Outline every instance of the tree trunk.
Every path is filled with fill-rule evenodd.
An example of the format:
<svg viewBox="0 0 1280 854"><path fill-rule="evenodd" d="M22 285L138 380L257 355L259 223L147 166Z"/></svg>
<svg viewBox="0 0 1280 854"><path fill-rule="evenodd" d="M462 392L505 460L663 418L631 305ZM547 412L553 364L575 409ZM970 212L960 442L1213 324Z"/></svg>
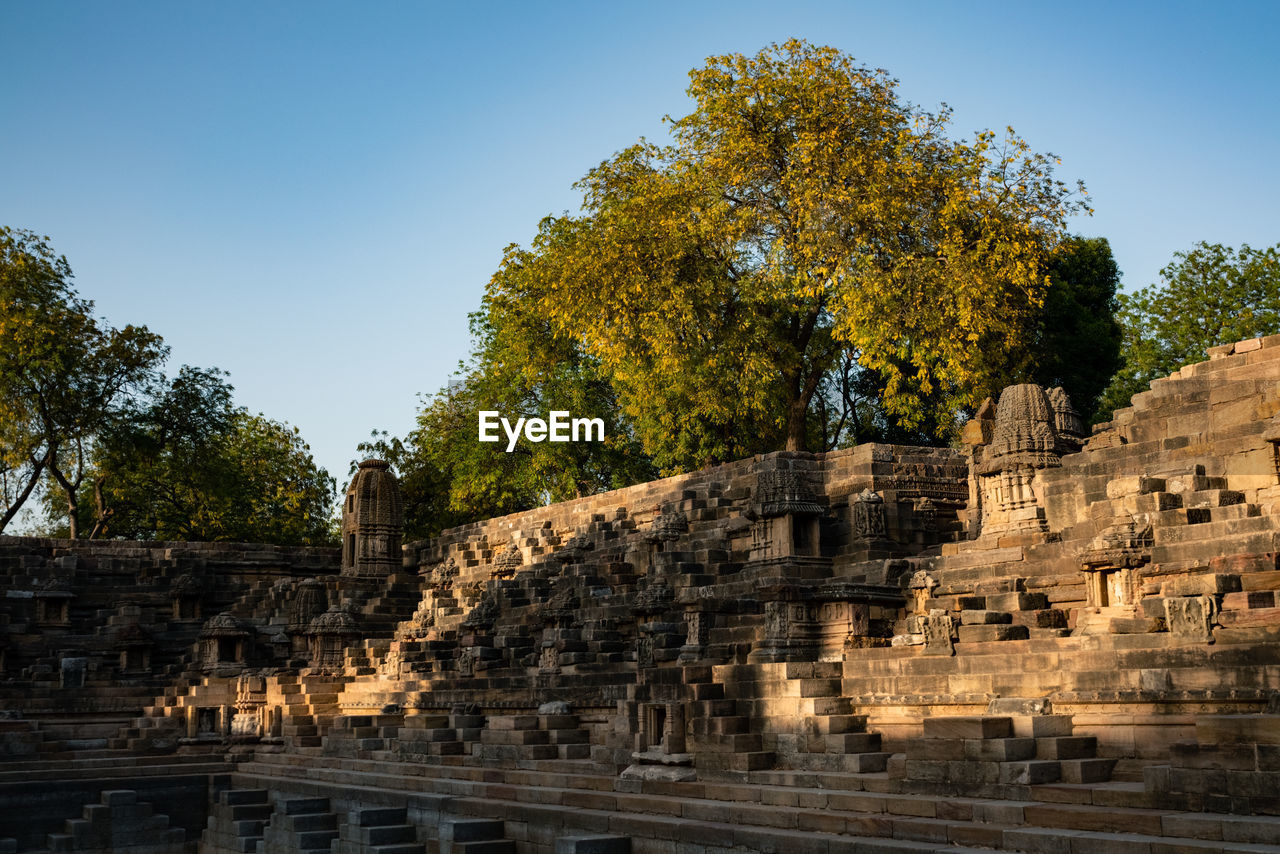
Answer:
<svg viewBox="0 0 1280 854"><path fill-rule="evenodd" d="M807 451L807 418L809 406L817 390L823 376L823 372L811 366L808 375L801 384L798 376L790 383L794 396L788 407L787 435L785 451Z"/></svg>
<svg viewBox="0 0 1280 854"><path fill-rule="evenodd" d="M96 478L94 482L95 508L95 523L89 534L88 539L93 540L103 532L107 522L114 511L105 507L104 489L105 478Z"/></svg>
<svg viewBox="0 0 1280 854"><path fill-rule="evenodd" d="M807 451L807 400L796 400L791 403L789 410L785 451Z"/></svg>
<svg viewBox="0 0 1280 854"><path fill-rule="evenodd" d="M23 490L4 514L0 518L0 534L18 513L34 489L49 458L47 455L44 459L33 462L33 470L31 476Z"/></svg>
<svg viewBox="0 0 1280 854"><path fill-rule="evenodd" d="M66 498L68 516L69 538L74 539L78 538L78 503L77 494L80 478L73 484L62 472L57 465L51 461L48 467L50 472L63 490Z"/></svg>
<svg viewBox="0 0 1280 854"><path fill-rule="evenodd" d="M78 504L74 490L65 490L67 498L67 507L69 530L69 539L78 539Z"/></svg>

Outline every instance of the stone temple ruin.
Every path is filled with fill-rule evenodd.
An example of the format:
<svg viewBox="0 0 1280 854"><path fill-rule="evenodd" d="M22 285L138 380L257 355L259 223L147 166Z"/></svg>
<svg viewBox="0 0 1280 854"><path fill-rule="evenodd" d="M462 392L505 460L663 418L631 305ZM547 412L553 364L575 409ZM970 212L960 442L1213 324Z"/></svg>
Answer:
<svg viewBox="0 0 1280 854"><path fill-rule="evenodd" d="M957 450L871 445L825 454L777 453L459 528L402 547L399 487L384 462L362 463L344 500L341 551L219 544L80 542L0 537L0 851L400 854L625 852L843 854L996 850L1060 854L1278 851L1280 838L1280 336L1227 345L1139 395L1109 423L1087 430L1061 390L1016 385L982 407Z"/></svg>

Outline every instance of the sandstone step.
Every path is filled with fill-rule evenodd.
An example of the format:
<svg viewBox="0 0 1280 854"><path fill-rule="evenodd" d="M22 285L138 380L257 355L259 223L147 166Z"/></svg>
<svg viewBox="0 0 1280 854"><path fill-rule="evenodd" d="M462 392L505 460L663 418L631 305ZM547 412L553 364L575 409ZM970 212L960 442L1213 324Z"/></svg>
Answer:
<svg viewBox="0 0 1280 854"><path fill-rule="evenodd" d="M453 854L517 854L516 842L509 840L478 840L470 842L454 843L451 850Z"/></svg>
<svg viewBox="0 0 1280 854"><path fill-rule="evenodd" d="M588 835L561 836L556 838L554 844L553 854L631 854L631 837L622 836L594 834Z"/></svg>
<svg viewBox="0 0 1280 854"><path fill-rule="evenodd" d="M1048 760L1057 759L1087 759L1096 757L1097 741L1095 737L1070 736L1041 737L1035 740L1035 758Z"/></svg>
<svg viewBox="0 0 1280 854"><path fill-rule="evenodd" d="M938 832L937 825L911 824L922 817L937 820L939 809L968 819L944 822L947 832L961 834L978 823L978 830L990 831L993 824L999 824L1005 839L1011 830L1034 830L1042 825L1052 825L1060 835L1078 832L1080 810L1061 810L1063 797L1084 798L1087 803L1075 805L1118 824L1133 818L1132 827L1151 826L1146 816L1161 815L1170 822L1184 814L1138 809L1123 804L1140 802L1143 787L1131 784L1057 785L1043 787L1043 796L1054 800L1037 803L1037 786L1014 787L1025 799L1016 801L984 800L869 791L870 783L891 783L885 776L793 771L756 771L746 778L754 782L710 782L679 784L645 783L636 795L613 791L610 776L582 774L556 778L531 772L459 767L405 767L403 775L384 765L379 776L358 769L377 769L377 763L354 761L354 771L334 762L329 769L287 764L288 756L277 756L274 765L256 760L241 767L236 778L259 767L287 775L290 771L330 772L334 789L349 792L364 781L379 778L396 791L445 787L455 805L462 798L500 814L503 798L522 790L524 804L539 803L537 808L579 814L591 803L606 810L602 815L633 816L635 821L649 821L655 809L678 817L685 828L691 819L734 803L741 826L755 828L784 820L799 828L802 821L829 821L836 812L847 827L869 828L871 817L887 835ZM1230 825L1237 840L1248 832L1255 837L1273 827L1280 834L1280 819L1259 819L1250 825ZM1201 838L1215 827L1220 835L1237 817L1212 816L1191 828ZM1175 826L1161 826L1162 835L1138 839L1144 845L1180 843ZM546 783L568 784L574 780L575 788L553 788ZM763 781L776 781L784 785L768 785ZM590 783L589 789L575 787Z"/></svg>
<svg viewBox="0 0 1280 854"><path fill-rule="evenodd" d="M1245 516L1240 518L1205 522L1197 524L1170 526L1158 526L1153 528L1154 546L1166 546L1194 541L1224 540L1248 535L1275 531L1277 527L1276 520L1269 516ZM1222 554L1233 554L1238 552L1225 550Z"/></svg>
<svg viewBox="0 0 1280 854"><path fill-rule="evenodd" d="M968 820L937 819L932 815L939 807L937 798L896 798L905 808L896 818L878 818L861 813L842 813L842 831L837 835L802 826L803 816L812 815L829 828L829 812L765 804L747 804L735 798L737 822L731 825L708 818L726 815L723 805L680 797L642 796L640 811L621 815L589 807L528 803L522 810L529 821L541 815L550 823L592 819L597 816L621 833L647 839L719 842L757 851L814 850L852 854L883 851L952 852L975 850L959 841L968 831L982 831L982 841L1000 840L1009 828L991 821L998 813L982 813L979 826ZM499 814L509 808L489 799L453 798L451 807ZM841 793L827 793L838 798Z"/></svg>
<svg viewBox="0 0 1280 854"><path fill-rule="evenodd" d="M925 718L922 723L924 737L928 739L1003 738L1012 736L1012 720L1008 717L984 716L955 716L953 717L933 717Z"/></svg>

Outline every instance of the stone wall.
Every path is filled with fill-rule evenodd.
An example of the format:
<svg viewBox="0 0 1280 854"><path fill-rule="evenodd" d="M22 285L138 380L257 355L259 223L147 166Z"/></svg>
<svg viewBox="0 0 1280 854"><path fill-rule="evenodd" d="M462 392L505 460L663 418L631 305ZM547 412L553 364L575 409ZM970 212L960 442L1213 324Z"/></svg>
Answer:
<svg viewBox="0 0 1280 854"><path fill-rule="evenodd" d="M139 713L160 690L191 664L200 632L206 621L224 611L241 609L283 579L336 573L338 564L337 550L289 548L250 544L103 541L76 541L21 537L0 537L0 672L0 705L12 714Z"/></svg>
<svg viewBox="0 0 1280 854"><path fill-rule="evenodd" d="M304 794L294 780L327 780L364 768L374 789L403 774L479 779L546 769L632 794L650 785L808 779L904 795L1027 800L1054 783L1118 785L1108 796L1149 808L1280 813L1270 790L1280 749L1280 507L1280 337L1216 348L1209 360L1156 383L1108 423L1086 432L1060 390L1017 385L980 408L959 450L869 445L826 454L777 453L470 525L406 546L400 566L387 562L384 545L396 542L394 479L379 467L377 489L353 489L347 511L356 542L343 573L335 551L0 540L7 704L45 719L0 726L7 752L33 754L89 733L49 734L67 710L143 709L106 747L127 752L202 751L248 760L240 777ZM366 494L386 511L369 515L358 504Z"/></svg>

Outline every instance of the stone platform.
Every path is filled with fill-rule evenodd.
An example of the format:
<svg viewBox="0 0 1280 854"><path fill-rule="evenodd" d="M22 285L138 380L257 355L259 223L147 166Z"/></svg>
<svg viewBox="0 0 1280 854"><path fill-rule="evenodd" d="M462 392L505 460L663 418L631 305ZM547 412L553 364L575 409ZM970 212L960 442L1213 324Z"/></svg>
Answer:
<svg viewBox="0 0 1280 854"><path fill-rule="evenodd" d="M1280 418L1280 338L1232 344L1152 386L1107 423L1086 429L1060 390L1016 385L982 407L956 450L870 445L824 454L778 453L453 529L434 539L401 546L398 487L384 463L363 464L346 498L341 552L234 545L96 543L0 538L0 702L0 851L381 852L680 852L684 854L1000 850L1038 853L1280 851Z"/></svg>

